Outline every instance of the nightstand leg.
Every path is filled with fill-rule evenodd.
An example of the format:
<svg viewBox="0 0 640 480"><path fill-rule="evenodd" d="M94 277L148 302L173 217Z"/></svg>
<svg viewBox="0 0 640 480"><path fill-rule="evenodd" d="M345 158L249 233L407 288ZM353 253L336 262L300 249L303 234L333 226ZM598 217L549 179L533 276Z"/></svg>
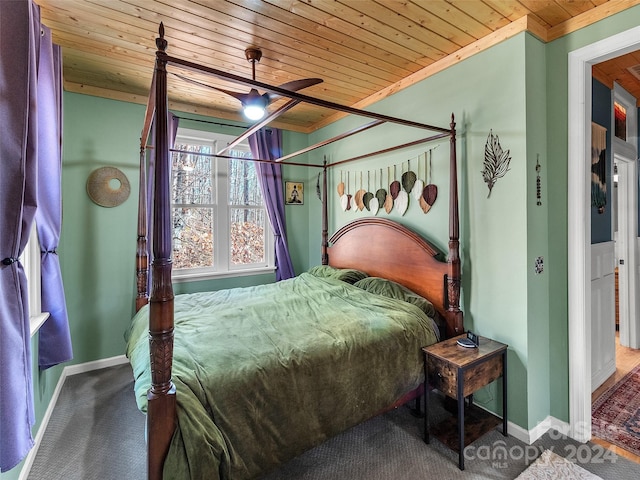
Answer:
<svg viewBox="0 0 640 480"><path fill-rule="evenodd" d="M464 376L462 370L458 368L457 394L458 412L458 424L459 446L459 469L464 471L464 452L465 444L464 437L465 433L464 428L464 407L465 399L463 395L464 389Z"/></svg>
<svg viewBox="0 0 640 480"><path fill-rule="evenodd" d="M508 437L508 432L507 425L508 421L507 412L508 412L507 407L507 352L506 348L502 354L503 364L502 384L503 390L503 435Z"/></svg>
<svg viewBox="0 0 640 480"><path fill-rule="evenodd" d="M426 444L430 443L430 435L429 412L430 412L429 405L429 394L428 367L427 356L425 353L424 358L424 401L425 405L424 420L424 440Z"/></svg>

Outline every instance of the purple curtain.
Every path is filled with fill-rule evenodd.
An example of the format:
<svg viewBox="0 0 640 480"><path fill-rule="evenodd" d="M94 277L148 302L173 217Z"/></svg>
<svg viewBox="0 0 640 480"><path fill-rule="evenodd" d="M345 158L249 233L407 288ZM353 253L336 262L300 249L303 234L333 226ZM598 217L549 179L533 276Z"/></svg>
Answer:
<svg viewBox="0 0 640 480"><path fill-rule="evenodd" d="M275 240L275 253L276 281L287 279L295 275L288 248L284 208L284 196L281 169L281 165L277 163L256 162L256 167L261 188ZM253 157L268 160L274 160L282 156L282 132L278 129L261 129L248 138Z"/></svg>
<svg viewBox="0 0 640 480"><path fill-rule="evenodd" d="M71 339L59 260L57 252L62 220L61 187L62 135L62 79L61 48L52 43L50 30L46 27L42 27L38 68L37 105L38 137L38 207L35 218L41 250L41 310L49 312L50 316L40 329L39 336L39 365L42 370L73 359Z"/></svg>
<svg viewBox="0 0 640 480"><path fill-rule="evenodd" d="M0 118L3 132L0 136L0 157L2 161L2 172L0 179L0 281L0 471L4 472L16 466L33 446L31 428L34 422L30 336L27 282L23 268L18 259L27 242L37 207L37 121L36 113L37 57L40 40L39 9L29 0L0 2L0 89L3 93L3 99L0 103Z"/></svg>
<svg viewBox="0 0 640 480"><path fill-rule="evenodd" d="M155 149L147 152L147 252L149 265L151 265L153 258L152 234L153 230L153 211L155 172ZM179 125L179 117L169 112L168 125L169 147L173 149ZM156 139L155 130L155 122L153 122L150 134L150 142L155 146ZM150 295L151 281L151 277L149 274L147 284L147 295ZM173 155L170 151L170 158Z"/></svg>

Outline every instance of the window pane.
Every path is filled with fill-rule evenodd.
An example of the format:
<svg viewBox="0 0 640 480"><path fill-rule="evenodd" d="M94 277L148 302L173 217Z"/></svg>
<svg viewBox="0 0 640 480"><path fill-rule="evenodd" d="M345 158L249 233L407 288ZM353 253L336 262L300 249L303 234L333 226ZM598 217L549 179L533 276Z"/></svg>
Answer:
<svg viewBox="0 0 640 480"><path fill-rule="evenodd" d="M211 157L199 155L196 153L211 153L212 149L208 146L180 144L176 143L175 148L181 150L187 150L195 153L173 152L173 178L172 203L177 204L213 204L212 166L213 164Z"/></svg>
<svg viewBox="0 0 640 480"><path fill-rule="evenodd" d="M173 268L182 268L208 267L213 266L213 210L209 208L173 208Z"/></svg>
<svg viewBox="0 0 640 480"><path fill-rule="evenodd" d="M265 238L265 211L260 209L231 208L230 235L231 263L235 265L243 265L261 263L265 261L265 254L264 250Z"/></svg>
<svg viewBox="0 0 640 480"><path fill-rule="evenodd" d="M254 162L243 160L229 159L229 205L261 206L263 202L260 188L258 183L257 172ZM242 158L251 158L250 152L245 152L233 150L230 156Z"/></svg>

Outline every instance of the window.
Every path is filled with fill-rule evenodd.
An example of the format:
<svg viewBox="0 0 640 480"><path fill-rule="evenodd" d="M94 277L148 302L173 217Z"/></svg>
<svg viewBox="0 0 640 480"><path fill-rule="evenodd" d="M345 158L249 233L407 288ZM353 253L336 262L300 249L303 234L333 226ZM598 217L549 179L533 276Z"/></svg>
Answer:
<svg viewBox="0 0 640 480"><path fill-rule="evenodd" d="M259 185L254 162L249 161L251 154L248 144L240 144L224 154L233 159L211 157L236 137L179 128L174 148L182 151L172 153L173 280L255 273L260 270L274 269L273 239Z"/></svg>
<svg viewBox="0 0 640 480"><path fill-rule="evenodd" d="M36 226L34 221L28 242L20 258L27 279L31 337L37 332L49 315L48 312L41 312L41 260L40 247L38 239Z"/></svg>

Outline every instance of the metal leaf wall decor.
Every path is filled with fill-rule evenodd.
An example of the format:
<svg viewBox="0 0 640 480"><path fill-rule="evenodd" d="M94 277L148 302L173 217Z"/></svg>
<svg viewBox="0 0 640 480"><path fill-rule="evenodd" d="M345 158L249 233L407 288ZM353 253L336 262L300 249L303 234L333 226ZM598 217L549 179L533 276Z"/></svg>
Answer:
<svg viewBox="0 0 640 480"><path fill-rule="evenodd" d="M497 180L498 179L503 177L509 169L511 158L509 155L510 151L509 150L503 151L497 135L494 136L491 130L485 145L485 155L482 174L483 174L483 178L489 189L488 199L490 197L492 189Z"/></svg>

